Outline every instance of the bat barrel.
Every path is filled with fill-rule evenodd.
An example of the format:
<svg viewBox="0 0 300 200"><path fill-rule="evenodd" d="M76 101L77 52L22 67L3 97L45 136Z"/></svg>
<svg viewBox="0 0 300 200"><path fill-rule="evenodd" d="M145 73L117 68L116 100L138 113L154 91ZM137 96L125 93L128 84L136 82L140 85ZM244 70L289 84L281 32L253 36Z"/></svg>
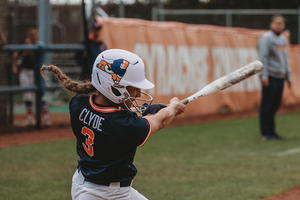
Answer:
<svg viewBox="0 0 300 200"><path fill-rule="evenodd" d="M263 65L260 61L256 60L224 76L214 81L203 88L194 94L183 100L181 102L186 105L187 104L191 101L192 101L201 97L209 95L214 93L219 92L253 75L263 70Z"/></svg>

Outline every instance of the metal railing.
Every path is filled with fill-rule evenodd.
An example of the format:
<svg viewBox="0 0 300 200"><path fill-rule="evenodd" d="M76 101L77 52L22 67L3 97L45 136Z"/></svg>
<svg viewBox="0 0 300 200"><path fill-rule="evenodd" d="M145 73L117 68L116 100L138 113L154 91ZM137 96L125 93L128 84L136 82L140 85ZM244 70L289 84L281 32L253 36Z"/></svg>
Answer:
<svg viewBox="0 0 300 200"><path fill-rule="evenodd" d="M4 87L0 87L0 94L9 94L13 93L18 92L32 91L36 93L36 127L40 129L41 125L42 97L46 89L47 90L52 90L59 89L62 87L58 84L53 84L50 86L45 86L43 83L43 79L41 75L40 74L40 68L44 63L45 57L45 53L48 51L82 51L85 49L84 45L80 44L59 45L59 44L56 45L52 44L44 45L38 44L40 45L7 45L3 47L2 51L9 51L7 52L16 51L20 51L29 50L34 51L38 53L38 65L36 65L34 69L35 75L35 85L30 87L10 86ZM10 112L12 112L12 108L10 108ZM12 104L9 106L12 107Z"/></svg>
<svg viewBox="0 0 300 200"><path fill-rule="evenodd" d="M50 86L45 86L44 81L40 73L40 68L44 63L46 59L46 52L53 51L85 51L85 46L81 44L70 44L66 45L62 44L51 44L51 7L50 0L44 0L42 1L37 1L38 5L38 25L40 40L40 44L28 45L19 45L13 44L4 46L1 51L7 52L22 51L29 50L33 51L37 53L36 61L37 65L34 66L35 80L35 85L30 87L10 86L4 87L0 87L0 94L9 94L10 112L11 117L8 121L12 122L13 104L13 99L12 97L13 93L19 92L32 91L36 93L36 127L39 128L41 127L42 100L42 97L45 91L45 90L49 90L58 89L62 87L58 84L53 84Z"/></svg>
<svg viewBox="0 0 300 200"><path fill-rule="evenodd" d="M179 16L191 16L191 15L195 16L200 15L198 16L209 15L209 16L216 15L224 15L225 17L225 25L228 27L232 27L233 15L272 15L276 14L287 15L293 15L297 16L297 33L298 31L297 38L298 44L300 44L300 5L298 9L174 9L170 10L164 9L158 9L156 8L152 9L152 21L164 21L161 19L165 19L166 16L174 15ZM267 28L269 27L264 27Z"/></svg>

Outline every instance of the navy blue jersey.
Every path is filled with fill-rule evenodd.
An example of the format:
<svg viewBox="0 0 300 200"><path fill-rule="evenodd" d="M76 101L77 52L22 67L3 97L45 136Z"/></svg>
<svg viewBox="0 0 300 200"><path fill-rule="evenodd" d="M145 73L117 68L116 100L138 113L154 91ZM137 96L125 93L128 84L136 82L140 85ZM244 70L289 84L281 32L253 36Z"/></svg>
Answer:
<svg viewBox="0 0 300 200"><path fill-rule="evenodd" d="M143 146L151 134L151 124L147 119L139 117L134 113L120 107L116 107L97 105L93 102L94 95L86 96L74 96L69 105L72 129L77 139L77 154L79 155L78 164L80 169L86 180L94 183L111 182L118 182L132 180L137 173L137 169L133 164L133 160L136 152L137 146Z"/></svg>

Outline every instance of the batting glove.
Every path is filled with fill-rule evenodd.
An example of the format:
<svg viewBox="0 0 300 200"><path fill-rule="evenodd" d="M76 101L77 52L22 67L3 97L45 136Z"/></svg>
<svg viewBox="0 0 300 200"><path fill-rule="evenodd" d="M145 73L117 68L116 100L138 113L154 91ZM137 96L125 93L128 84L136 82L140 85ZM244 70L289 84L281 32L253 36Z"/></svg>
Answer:
<svg viewBox="0 0 300 200"><path fill-rule="evenodd" d="M147 110L141 115L145 116L149 114L154 114L156 113L163 108L167 107L166 105L161 103L159 104L153 104L149 106L148 105L147 103L144 103L142 106Z"/></svg>

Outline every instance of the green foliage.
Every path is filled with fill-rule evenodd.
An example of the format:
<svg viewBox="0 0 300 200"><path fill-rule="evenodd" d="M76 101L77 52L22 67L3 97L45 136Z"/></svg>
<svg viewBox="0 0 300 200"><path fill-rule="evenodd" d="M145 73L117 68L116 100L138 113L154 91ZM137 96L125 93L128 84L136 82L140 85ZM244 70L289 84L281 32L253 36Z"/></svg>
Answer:
<svg viewBox="0 0 300 200"><path fill-rule="evenodd" d="M298 150L290 154L279 154L291 149L299 149L299 129L300 113L296 112L277 116L277 122L278 132L287 138L283 141L264 142L260 140L257 118L249 118L186 126L171 127L166 128L151 136L146 145L138 149L135 162L139 172L132 186L148 198L170 200L177 199L192 200L256 200L279 193L285 190L298 186L300 181L299 168L300 163ZM7 200L22 199L70 199L71 179L77 165L76 161L75 140L52 142L0 149L0 197Z"/></svg>

